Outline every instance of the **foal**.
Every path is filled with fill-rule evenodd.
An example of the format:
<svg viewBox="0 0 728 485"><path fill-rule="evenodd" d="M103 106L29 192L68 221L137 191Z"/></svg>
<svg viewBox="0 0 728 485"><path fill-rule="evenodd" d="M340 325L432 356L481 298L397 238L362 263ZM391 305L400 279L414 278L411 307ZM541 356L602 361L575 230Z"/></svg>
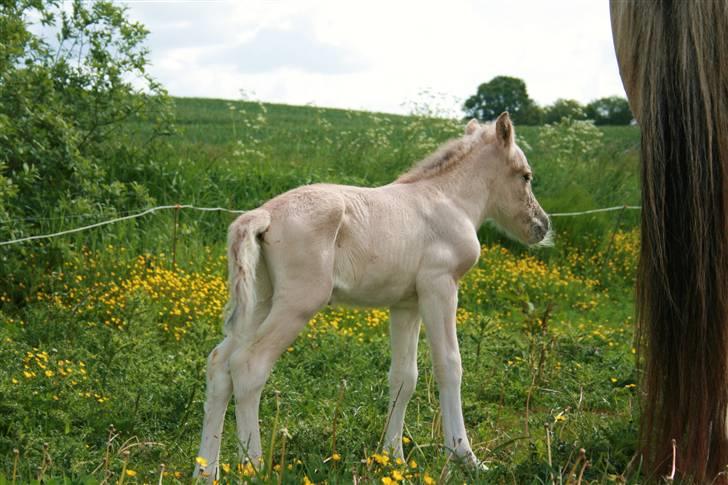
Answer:
<svg viewBox="0 0 728 485"><path fill-rule="evenodd" d="M216 474L225 409L234 392L238 441L245 456L257 461L262 455L258 417L261 392L276 360L320 308L330 303L390 307L391 363L389 374L390 416L385 435L385 445L396 457L403 458L402 431L406 406L414 391L417 378L417 350L420 320L424 321L439 390L445 446L468 463L477 464L466 434L460 395L462 370L456 330L458 280L479 258L480 246L475 231L488 218L526 245L542 242L550 232L550 221L531 192L531 169L514 139L514 130L508 114L503 112L494 123L481 125L474 119L467 124L464 137L449 142L389 185L373 188L320 184L293 189L240 216L230 227L228 237L230 301L224 340L213 350L208 358L205 415L199 455L209 463L204 472L213 478Z"/></svg>

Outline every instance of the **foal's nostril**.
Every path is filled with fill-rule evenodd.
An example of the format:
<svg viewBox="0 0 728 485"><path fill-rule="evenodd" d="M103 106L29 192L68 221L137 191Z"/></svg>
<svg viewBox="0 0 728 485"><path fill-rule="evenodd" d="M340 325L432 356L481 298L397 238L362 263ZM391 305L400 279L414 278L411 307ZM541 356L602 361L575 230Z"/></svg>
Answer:
<svg viewBox="0 0 728 485"><path fill-rule="evenodd" d="M540 240L544 237L547 232L547 228L545 228L542 222L534 219L531 229L532 234L534 240Z"/></svg>

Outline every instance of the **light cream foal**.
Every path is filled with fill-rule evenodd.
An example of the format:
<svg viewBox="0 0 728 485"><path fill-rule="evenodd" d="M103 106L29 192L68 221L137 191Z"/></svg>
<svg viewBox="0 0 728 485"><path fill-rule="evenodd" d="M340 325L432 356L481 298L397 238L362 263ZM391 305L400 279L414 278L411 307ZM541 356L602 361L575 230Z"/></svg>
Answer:
<svg viewBox="0 0 728 485"><path fill-rule="evenodd" d="M198 465L194 473L216 476L224 414L230 398L234 393L238 441L244 458L258 460L262 454L258 415L261 391L277 359L320 308L330 303L390 307L391 365L389 373L390 416L385 435L385 445L397 457L403 458L402 431L406 407L414 391L417 378L417 350L420 320L424 322L439 390L445 447L466 462L477 464L467 437L462 413L460 391L462 372L456 329L458 280L477 262L481 248L475 231L488 218L516 239L531 245L549 240L551 223L531 192L531 170L521 149L516 145L513 126L506 112L493 123L481 125L474 119L467 124L464 136L448 143L389 185L373 188L320 184L298 187L239 217L229 228L229 278L231 297L223 341L209 354L204 424L199 454L208 464L204 470Z"/></svg>

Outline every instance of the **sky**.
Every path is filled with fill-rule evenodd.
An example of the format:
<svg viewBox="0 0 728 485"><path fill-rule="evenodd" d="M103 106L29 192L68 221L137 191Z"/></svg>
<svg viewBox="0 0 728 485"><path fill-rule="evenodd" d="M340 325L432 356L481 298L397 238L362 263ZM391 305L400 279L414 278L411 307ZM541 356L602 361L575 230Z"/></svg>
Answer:
<svg viewBox="0 0 728 485"><path fill-rule="evenodd" d="M543 106L563 97L585 102L609 95L625 96L619 76L611 34L607 0L450 0L446 1L382 0L351 1L345 0L207 0L125 0L130 18L141 22L151 31L148 40L152 75L166 87L171 95L236 99L253 99L269 102L397 113L410 113L416 104L427 103L435 113L460 117L463 100L475 93L479 85L499 75L514 76L525 80L530 97Z"/></svg>

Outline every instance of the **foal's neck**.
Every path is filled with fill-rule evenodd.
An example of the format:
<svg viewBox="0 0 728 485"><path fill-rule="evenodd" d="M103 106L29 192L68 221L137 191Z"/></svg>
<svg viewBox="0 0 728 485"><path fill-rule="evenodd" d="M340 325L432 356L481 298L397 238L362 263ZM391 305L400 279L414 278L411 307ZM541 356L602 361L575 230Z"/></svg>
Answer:
<svg viewBox="0 0 728 485"><path fill-rule="evenodd" d="M476 229L480 227L487 217L487 210L489 199L488 176L486 168L478 157L470 156L462 160L452 169L428 179L422 181L440 192L452 200L455 205L460 208Z"/></svg>

